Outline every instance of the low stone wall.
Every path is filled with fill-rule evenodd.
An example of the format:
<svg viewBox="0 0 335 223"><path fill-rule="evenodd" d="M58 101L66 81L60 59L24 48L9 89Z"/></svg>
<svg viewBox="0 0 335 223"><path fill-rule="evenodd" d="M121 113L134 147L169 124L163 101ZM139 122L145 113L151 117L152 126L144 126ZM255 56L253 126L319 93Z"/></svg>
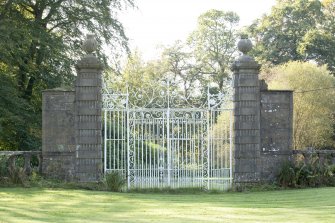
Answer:
<svg viewBox="0 0 335 223"><path fill-rule="evenodd" d="M43 172L42 171L42 156L41 151L0 151L0 156L4 156L8 157L8 168L9 172L15 171L14 170L16 165L16 161L19 157L23 157L24 161L24 165L23 168L24 172L28 175L30 175L32 171L31 162L33 156L37 156L36 157L38 160L38 164L37 168L39 173Z"/></svg>
<svg viewBox="0 0 335 223"><path fill-rule="evenodd" d="M262 181L271 182L275 179L279 172L283 162L288 161L292 155L293 111L293 91L275 91L263 90L260 95L261 99L261 141L260 146L261 154L260 159L261 165L261 177Z"/></svg>
<svg viewBox="0 0 335 223"><path fill-rule="evenodd" d="M75 128L75 95L74 91L70 91L59 89L52 90L47 90L43 92L42 127L43 125L42 148L43 166L42 171L43 175L53 178L67 180L74 180L75 174L75 153L76 149Z"/></svg>

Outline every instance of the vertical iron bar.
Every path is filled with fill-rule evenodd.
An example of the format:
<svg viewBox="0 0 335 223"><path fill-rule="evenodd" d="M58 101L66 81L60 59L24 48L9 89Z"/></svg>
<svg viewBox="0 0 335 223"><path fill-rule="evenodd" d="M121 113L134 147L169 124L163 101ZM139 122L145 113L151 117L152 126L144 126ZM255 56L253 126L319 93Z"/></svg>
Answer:
<svg viewBox="0 0 335 223"><path fill-rule="evenodd" d="M168 184L169 188L171 186L170 177L171 177L170 175L171 159L171 153L170 149L171 151L170 138L170 109L168 106L167 114L167 118L166 122L167 128L166 135L167 133L167 172L168 176L166 177L168 177L167 182L168 180ZM169 95L168 96L169 98Z"/></svg>
<svg viewBox="0 0 335 223"><path fill-rule="evenodd" d="M170 173L171 161L170 157L171 155L170 134L170 77L168 80L167 97L168 104L167 109L167 143L167 173L168 177L167 182L168 180L168 186L170 186Z"/></svg>
<svg viewBox="0 0 335 223"><path fill-rule="evenodd" d="M184 157L184 139L185 141L184 132L184 121L185 121L183 118L182 123L182 133L181 137L182 136L181 140L182 146L181 145L182 152L181 156L182 160L181 165L182 171L182 175L181 180L182 186L184 186L185 178L185 172Z"/></svg>
<svg viewBox="0 0 335 223"><path fill-rule="evenodd" d="M192 148L193 159L192 164L192 186L195 187L196 185L196 170L197 166L196 159L196 128L196 112L194 112L192 116L193 123L193 127L192 144L193 145Z"/></svg>
<svg viewBox="0 0 335 223"><path fill-rule="evenodd" d="M155 181L154 182L154 186L157 186L157 181L158 177L159 177L157 173L159 161L159 156L158 158L159 150L158 152L159 147L158 149L153 148L154 154L154 173L153 171ZM154 143L152 144L157 144L156 141L157 137L156 136L158 133L158 126L156 126L156 121L157 120L153 119L153 141Z"/></svg>
<svg viewBox="0 0 335 223"><path fill-rule="evenodd" d="M119 118L120 114L119 115L120 111L118 109L117 114L117 143L116 141L117 149L117 168L118 172L120 168L119 162L120 164L120 150L119 152L120 148L120 133L119 135L120 131L119 123L120 121L120 116Z"/></svg>
<svg viewBox="0 0 335 223"><path fill-rule="evenodd" d="M109 139L108 145L109 157L109 168L111 171L112 167L112 154L111 156L112 152L112 111L113 113L112 109L110 112L109 110L109 133L108 131Z"/></svg>
<svg viewBox="0 0 335 223"><path fill-rule="evenodd" d="M189 166L188 159L188 120L185 116L185 128L186 126L185 133L185 174L186 180L185 178L186 187L188 187L188 183L189 179L188 180L189 175L188 171L189 167L187 166Z"/></svg>
<svg viewBox="0 0 335 223"><path fill-rule="evenodd" d="M137 131L136 130L137 136L137 143L135 143L135 148L137 151L137 160L135 164L136 164L135 168L136 172L136 180L137 178L136 184L137 186L140 185L142 186L142 178L140 168L140 163L141 165L140 158L140 144L139 146L140 140L140 120L136 119ZM136 145L137 144L137 147Z"/></svg>
<svg viewBox="0 0 335 223"><path fill-rule="evenodd" d="M130 128L129 121L130 123L129 116L129 108L128 103L129 103L128 99L129 95L128 88L127 88L126 111L127 120L126 126L127 124L127 185L128 191L130 188L130 156L130 141L129 143L130 137Z"/></svg>
<svg viewBox="0 0 335 223"><path fill-rule="evenodd" d="M145 167L144 169L144 152L143 148L145 147L143 147L144 141L144 133L143 128L144 128L143 124L144 126L143 120L144 122L144 113L142 113L141 118L141 143L140 141L141 145L141 176L142 180L141 180L145 185L145 180L144 171Z"/></svg>
<svg viewBox="0 0 335 223"><path fill-rule="evenodd" d="M146 179L146 185L149 189L150 185L150 170L149 172L150 167L149 164L150 160L149 162L148 145L148 120L144 119L144 136L145 142L144 140L145 146L145 163Z"/></svg>
<svg viewBox="0 0 335 223"><path fill-rule="evenodd" d="M116 139L116 131L115 120L115 116L116 112L114 109L113 116L113 170L117 169L116 168L116 151L115 147Z"/></svg>
<svg viewBox="0 0 335 223"><path fill-rule="evenodd" d="M210 148L211 144L210 139L210 119L214 118L210 116L211 109L210 106L210 97L209 86L208 89L208 104L207 121L207 147L206 154L203 155L207 156L205 158L207 162L207 176L204 176L208 178L204 180L206 180L207 181L205 186L206 188L204 189L208 190L209 189L209 185L210 167L211 163L210 162Z"/></svg>
<svg viewBox="0 0 335 223"><path fill-rule="evenodd" d="M197 165L197 174L196 172L197 180L197 187L201 187L200 182L199 184L200 180L200 171L201 167L200 158L200 148L201 144L200 142L200 138L201 132L200 134L201 129L201 125L203 116L202 114L203 110L200 114L200 118L201 117L198 123L197 124L197 149L196 153Z"/></svg>
<svg viewBox="0 0 335 223"><path fill-rule="evenodd" d="M230 187L232 187L233 176L232 175L232 156L233 144L232 139L233 141L233 134L232 136L233 132L232 134L233 128L232 130L233 126L233 119L232 121L233 116L232 112L234 111L230 110L230 157L229 161L230 175Z"/></svg>
<svg viewBox="0 0 335 223"><path fill-rule="evenodd" d="M104 110L104 172L106 175L107 165L107 110Z"/></svg>
<svg viewBox="0 0 335 223"><path fill-rule="evenodd" d="M177 186L180 187L180 120L178 117L177 122Z"/></svg>
<svg viewBox="0 0 335 223"><path fill-rule="evenodd" d="M154 170L155 156L154 152L155 152L152 148L152 140L153 130L152 125L153 127L153 122L152 118L150 118L149 123L149 133L148 138L149 136L149 145L150 163L150 177L151 187L154 187Z"/></svg>

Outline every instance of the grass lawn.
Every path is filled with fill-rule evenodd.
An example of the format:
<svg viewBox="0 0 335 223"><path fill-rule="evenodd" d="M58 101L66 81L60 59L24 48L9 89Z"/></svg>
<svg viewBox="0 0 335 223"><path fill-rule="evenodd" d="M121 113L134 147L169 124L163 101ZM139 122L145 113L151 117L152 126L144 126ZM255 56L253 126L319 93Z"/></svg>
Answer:
<svg viewBox="0 0 335 223"><path fill-rule="evenodd" d="M240 193L206 194L151 194L117 193L77 190L25 188L0 188L0 222L18 222L22 223L37 222L59 222L63 223L70 222L134 222L138 223L143 222L230 222L327 222L335 222L335 187L329 188L294 190L260 192Z"/></svg>

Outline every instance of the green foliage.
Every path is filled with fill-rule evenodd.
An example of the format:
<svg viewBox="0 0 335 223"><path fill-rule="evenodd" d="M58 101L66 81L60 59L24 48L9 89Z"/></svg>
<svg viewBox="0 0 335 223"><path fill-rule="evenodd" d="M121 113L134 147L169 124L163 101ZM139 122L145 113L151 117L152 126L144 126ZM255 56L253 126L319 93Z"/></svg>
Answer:
<svg viewBox="0 0 335 223"><path fill-rule="evenodd" d="M306 162L301 161L293 162L287 162L283 164L280 172L278 176L278 184L283 187L310 187L331 186L335 186L335 171L334 165L330 165L325 161L320 161L316 156L310 156Z"/></svg>
<svg viewBox="0 0 335 223"><path fill-rule="evenodd" d="M262 76L266 78L269 85L269 89L278 90L287 89L294 90L294 97L293 101L294 105L293 129L294 149L303 149L309 147L318 148L331 147L335 145L333 137L334 131L333 127L335 123L333 113L335 109L335 79L329 72L325 66L318 66L314 64L305 62L291 62L271 68L263 72Z"/></svg>
<svg viewBox="0 0 335 223"><path fill-rule="evenodd" d="M9 167L9 159L7 156L3 156L0 160L0 178L3 177L5 184L10 185L15 185L28 186L28 184L29 178L25 172L23 167L24 165L24 161L23 157L18 157L15 161L15 166L12 168Z"/></svg>
<svg viewBox="0 0 335 223"><path fill-rule="evenodd" d="M121 173L117 171L112 171L114 172L110 172L105 175L106 187L107 185L107 190L115 192L120 192L126 184L126 182L125 178L122 173Z"/></svg>
<svg viewBox="0 0 335 223"><path fill-rule="evenodd" d="M9 175L8 168L8 160L6 156L0 156L0 178L7 177Z"/></svg>
<svg viewBox="0 0 335 223"><path fill-rule="evenodd" d="M231 12L227 12L216 10L210 10L198 17L198 25L195 31L190 34L189 38L185 41L176 41L173 45L169 46L163 47L161 56L158 60L150 61L145 63L138 52L133 53L129 58L122 74L112 71L107 74L107 78L110 78L111 82L109 86L114 90L122 90L124 93L127 86L130 91L130 100L140 106L149 101L160 103L152 99L157 97L162 90L166 90L166 85L161 83L170 80L170 91L176 91L185 98L192 96L194 103L203 103L207 93L207 87L211 85L210 93L217 93L219 90L224 91L231 79L231 75L229 67L232 62L235 55L236 48L235 41L237 37L237 27L239 20L238 14ZM133 94L141 95L140 99L133 96Z"/></svg>
<svg viewBox="0 0 335 223"><path fill-rule="evenodd" d="M208 82L211 83L213 82L217 84L220 91L222 91L225 86L225 82L230 76L230 70L229 68L234 59L236 48L235 42L237 38L238 31L237 28L239 21L239 16L233 12L227 12L216 10L210 10L199 16L197 29L189 36L188 43L193 50L191 54L194 54L197 65L197 68L202 76L207 76Z"/></svg>
<svg viewBox="0 0 335 223"><path fill-rule="evenodd" d="M249 27L249 31L256 43L253 52L256 57L262 62L269 61L275 64L279 64L287 62L291 60L302 60L306 61L313 60L320 64L328 64L330 70L334 71L335 65L335 57L332 48L334 44L335 38L333 34L335 29L334 21L335 17L334 12L335 4L334 0L287 0L283 1L277 1L277 3L272 9L270 14L264 16Z"/></svg>
<svg viewBox="0 0 335 223"><path fill-rule="evenodd" d="M258 192L271 191L275 191L282 190L283 188L278 186L278 184L274 183L271 184L262 182L260 183L248 185L244 185L244 187L242 188L233 188L232 191L241 192L245 192L243 193L250 192Z"/></svg>
<svg viewBox="0 0 335 223"><path fill-rule="evenodd" d="M115 56L128 50L127 41L122 24L117 19L117 13L129 5L133 7L133 0L118 0L96 1L91 0L63 1L38 0L34 1L23 0L21 1L0 1L0 121L0 150L27 150L40 149L41 127L41 91L45 89L72 85L74 77L73 68L74 62L82 53L80 46L86 32L95 33L101 46L107 44L113 47ZM98 55L107 65L107 57L100 48Z"/></svg>
<svg viewBox="0 0 335 223"><path fill-rule="evenodd" d="M160 100L159 94L162 90L166 90L166 83L164 86L163 82L166 81L166 70L164 66L161 61L151 61L146 63L143 61L139 52L135 51L128 58L127 62L121 75L110 70L107 73L105 78L108 80L108 87L117 92L127 92L129 89L129 100L132 104L140 107L145 105L149 107L156 103Z"/></svg>
<svg viewBox="0 0 335 223"><path fill-rule="evenodd" d="M284 187L294 187L296 184L296 177L295 168L292 162L284 162L282 166L279 174L277 178L278 184Z"/></svg>
<svg viewBox="0 0 335 223"><path fill-rule="evenodd" d="M167 47L163 50L161 58L163 67L165 66L166 71L173 79L176 85L180 85L180 91L185 97L189 97L191 95L195 95L198 90L202 88L206 85L207 81L201 74L199 65L194 63L195 59L193 50L190 46L186 44L181 41L177 41L171 46Z"/></svg>
<svg viewBox="0 0 335 223"><path fill-rule="evenodd" d="M17 167L14 172L10 175L8 171L6 176L0 176L0 187L22 187L29 188L27 187L42 188L75 189L98 191L107 191L106 183L101 181L99 182L68 182L60 180L54 179L49 179L45 178L35 171L32 172L30 176L28 176L24 173L22 167Z"/></svg>
<svg viewBox="0 0 335 223"><path fill-rule="evenodd" d="M11 183L15 185L20 185L27 186L28 177L25 172L23 168L21 167L15 167L15 168L9 171L9 179L10 183Z"/></svg>
<svg viewBox="0 0 335 223"><path fill-rule="evenodd" d="M40 136L40 113L35 110L26 100L22 99L19 95L14 82L11 78L6 75L6 69L2 71L0 65L0 150L20 150L27 149L25 150L38 149L40 146L39 138ZM36 110L39 111L40 109Z"/></svg>

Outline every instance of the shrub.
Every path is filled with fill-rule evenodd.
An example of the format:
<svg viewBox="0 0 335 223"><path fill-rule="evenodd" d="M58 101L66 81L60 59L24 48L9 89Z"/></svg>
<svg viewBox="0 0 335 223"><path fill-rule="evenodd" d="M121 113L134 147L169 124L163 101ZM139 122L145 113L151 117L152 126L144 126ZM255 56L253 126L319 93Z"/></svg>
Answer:
<svg viewBox="0 0 335 223"><path fill-rule="evenodd" d="M279 174L277 178L279 185L283 187L309 187L330 186L335 186L335 169L334 165L330 165L326 162L320 162L319 158L315 157L310 157L307 162L300 161L295 163L291 162L284 163Z"/></svg>
<svg viewBox="0 0 335 223"><path fill-rule="evenodd" d="M0 156L0 178L5 177L9 175L7 165L8 167L8 158L5 156Z"/></svg>
<svg viewBox="0 0 335 223"><path fill-rule="evenodd" d="M9 171L9 179L12 184L27 186L28 181L28 177L25 172L23 168L21 167L15 167L15 168Z"/></svg>
<svg viewBox="0 0 335 223"><path fill-rule="evenodd" d="M292 162L288 162L288 161L282 164L281 170L277 178L279 184L284 187L294 187L296 184L296 169Z"/></svg>
<svg viewBox="0 0 335 223"><path fill-rule="evenodd" d="M125 186L126 182L125 178L122 173L121 173L117 171L112 171L114 172L107 173L105 176L105 183L106 181L107 190L115 192L117 192L121 191L124 186Z"/></svg>
<svg viewBox="0 0 335 223"><path fill-rule="evenodd" d="M22 164L22 159L17 159L18 162L15 162L15 166L11 169L10 167L9 169L9 160L8 156L0 156L0 184L2 184L2 186L16 185L20 185L27 186L28 178L20 164Z"/></svg>

